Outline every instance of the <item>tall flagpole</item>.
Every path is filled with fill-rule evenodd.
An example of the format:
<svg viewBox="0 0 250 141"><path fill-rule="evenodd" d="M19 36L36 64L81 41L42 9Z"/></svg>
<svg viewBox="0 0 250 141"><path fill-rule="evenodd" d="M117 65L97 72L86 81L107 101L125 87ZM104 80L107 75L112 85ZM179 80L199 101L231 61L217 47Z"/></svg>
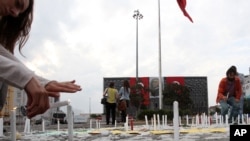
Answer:
<svg viewBox="0 0 250 141"><path fill-rule="evenodd" d="M159 108L161 111L162 107L162 78L161 63L161 29L160 14L160 0L158 0L158 23L159 27L158 25L159 29Z"/></svg>

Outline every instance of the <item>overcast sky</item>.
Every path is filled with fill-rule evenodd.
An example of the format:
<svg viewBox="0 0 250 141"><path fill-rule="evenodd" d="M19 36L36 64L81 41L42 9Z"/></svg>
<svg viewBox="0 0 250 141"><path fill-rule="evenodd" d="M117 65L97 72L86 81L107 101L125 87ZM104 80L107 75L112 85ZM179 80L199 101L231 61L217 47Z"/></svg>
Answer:
<svg viewBox="0 0 250 141"><path fill-rule="evenodd" d="M77 113L88 113L90 108L92 113L102 113L102 107L100 101L103 89L103 77L136 77L136 20L133 18L134 10L139 10L143 17L138 23L138 31L139 77L159 77L159 65L158 60L159 56L158 29L158 0L35 0L34 19L29 40L21 52L25 55L25 59L16 51L16 55L20 59L32 70L39 75L51 80L66 81L75 79L77 83L81 85L83 89L82 91L74 94L61 93L61 100L65 100L70 99L73 107ZM217 93L218 84L221 78L225 76L226 70L232 65L237 65L238 71L248 75L249 73L249 63L250 57L249 53L250 39L250 1L244 0L187 0L187 11L193 19L194 23L191 23L183 14L179 8L176 0L161 0L161 42L162 76L206 76L208 81L209 106L216 105L215 101Z"/></svg>

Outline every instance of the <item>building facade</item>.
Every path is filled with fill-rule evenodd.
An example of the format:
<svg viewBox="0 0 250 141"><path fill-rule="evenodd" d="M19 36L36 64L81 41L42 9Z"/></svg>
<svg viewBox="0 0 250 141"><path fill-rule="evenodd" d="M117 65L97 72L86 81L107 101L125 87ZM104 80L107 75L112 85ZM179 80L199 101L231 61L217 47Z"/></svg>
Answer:
<svg viewBox="0 0 250 141"><path fill-rule="evenodd" d="M161 81L163 88L161 89L164 89L164 85L165 86L172 83L177 83L175 84L186 86L190 91L190 97L193 102L192 112L195 113L208 113L208 92L207 77L199 76L195 77L183 76L179 76L175 77L163 77L162 82ZM139 77L138 80L141 85L147 89L149 89L149 91L142 91L143 99L142 104L148 108L149 109L159 109L159 81L158 77ZM134 77L113 77L111 78L103 78L103 90L108 86L110 82L115 82L115 87L119 90L122 86L123 80L129 80L130 84L130 86L134 86L136 83L136 78Z"/></svg>

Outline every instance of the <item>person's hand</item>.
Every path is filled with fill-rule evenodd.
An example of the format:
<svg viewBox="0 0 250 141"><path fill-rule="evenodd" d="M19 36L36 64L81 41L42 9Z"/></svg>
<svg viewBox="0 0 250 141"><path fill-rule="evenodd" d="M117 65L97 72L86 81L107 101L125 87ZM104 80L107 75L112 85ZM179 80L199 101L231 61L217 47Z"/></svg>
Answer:
<svg viewBox="0 0 250 141"><path fill-rule="evenodd" d="M225 101L227 101L228 98L225 96L224 95L222 99Z"/></svg>
<svg viewBox="0 0 250 141"><path fill-rule="evenodd" d="M239 102L240 100L239 99L235 99L235 102Z"/></svg>
<svg viewBox="0 0 250 141"><path fill-rule="evenodd" d="M59 94L54 92L50 92L46 91L46 89L39 84L38 80L37 80L33 77L27 84L25 87L25 90L27 94L28 99L27 104L27 117L30 118L31 118L39 114L41 114L47 111L47 108L48 110L50 106L49 103L49 96L52 97L57 97L61 96Z"/></svg>
<svg viewBox="0 0 250 141"><path fill-rule="evenodd" d="M76 84L75 85L75 80L71 80L73 81L60 82L54 81L49 82L45 87L46 90L50 92L54 92L58 93L61 92L74 93L78 91L81 91L82 90L81 86L80 86Z"/></svg>

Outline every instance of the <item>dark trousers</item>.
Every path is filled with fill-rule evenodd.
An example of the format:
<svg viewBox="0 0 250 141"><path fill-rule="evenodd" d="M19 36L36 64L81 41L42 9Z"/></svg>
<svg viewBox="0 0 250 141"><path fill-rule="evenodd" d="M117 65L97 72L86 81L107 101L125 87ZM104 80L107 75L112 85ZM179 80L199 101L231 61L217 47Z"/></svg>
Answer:
<svg viewBox="0 0 250 141"><path fill-rule="evenodd" d="M126 100L126 106L127 108L126 109L121 111L121 122L126 122L127 110L127 109L129 106L129 100Z"/></svg>
<svg viewBox="0 0 250 141"><path fill-rule="evenodd" d="M108 125L110 122L110 114L112 118L112 124L114 125L115 124L116 116L116 103L108 103L107 101L106 106L106 124Z"/></svg>

